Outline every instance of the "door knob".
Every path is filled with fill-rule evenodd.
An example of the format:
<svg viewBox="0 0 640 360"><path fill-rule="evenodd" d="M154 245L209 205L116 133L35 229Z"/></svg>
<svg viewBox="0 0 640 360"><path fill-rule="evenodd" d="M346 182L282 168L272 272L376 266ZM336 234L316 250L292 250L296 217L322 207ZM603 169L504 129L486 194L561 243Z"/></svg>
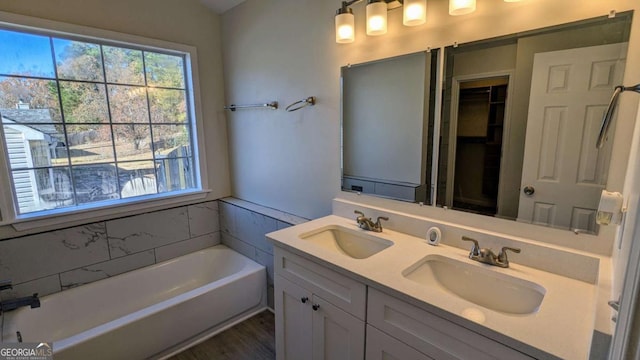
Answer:
<svg viewBox="0 0 640 360"><path fill-rule="evenodd" d="M525 195L530 196L534 194L535 192L535 188L532 186L529 185L524 187L523 191Z"/></svg>

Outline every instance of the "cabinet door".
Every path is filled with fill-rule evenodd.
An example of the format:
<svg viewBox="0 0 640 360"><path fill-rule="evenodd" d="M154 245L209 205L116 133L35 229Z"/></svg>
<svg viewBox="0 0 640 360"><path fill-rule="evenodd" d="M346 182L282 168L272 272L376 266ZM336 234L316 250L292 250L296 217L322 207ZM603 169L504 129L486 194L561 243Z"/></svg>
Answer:
<svg viewBox="0 0 640 360"><path fill-rule="evenodd" d="M369 325L367 325L366 346L366 360L434 360L430 357L421 353L404 343L392 337Z"/></svg>
<svg viewBox="0 0 640 360"><path fill-rule="evenodd" d="M351 315L319 297L314 294L312 307L313 325L312 338L313 346L313 360L364 360L364 355L365 325L363 321Z"/></svg>
<svg viewBox="0 0 640 360"><path fill-rule="evenodd" d="M311 307L312 295L309 291L279 276L275 276L275 314L276 336L276 358L279 360L291 360L308 359L312 349L311 335L312 325L312 316L313 312Z"/></svg>
<svg viewBox="0 0 640 360"><path fill-rule="evenodd" d="M429 312L370 287L367 307L368 311L368 323L423 353L439 360L455 360L462 359L485 360L531 360L532 358L521 352L479 334Z"/></svg>
<svg viewBox="0 0 640 360"><path fill-rule="evenodd" d="M363 284L353 279L307 259L289 252L279 247L274 247L274 265L275 273L292 282L307 289L338 307L357 317L362 320L365 320L366 308L366 286Z"/></svg>

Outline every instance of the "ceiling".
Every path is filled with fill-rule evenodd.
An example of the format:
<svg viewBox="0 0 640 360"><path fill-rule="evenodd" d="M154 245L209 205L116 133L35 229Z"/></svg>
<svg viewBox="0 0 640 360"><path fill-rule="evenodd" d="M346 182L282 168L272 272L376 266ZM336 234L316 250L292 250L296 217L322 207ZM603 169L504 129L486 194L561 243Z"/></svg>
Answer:
<svg viewBox="0 0 640 360"><path fill-rule="evenodd" d="M245 1L246 0L199 0L204 4L215 12L221 14L228 10Z"/></svg>

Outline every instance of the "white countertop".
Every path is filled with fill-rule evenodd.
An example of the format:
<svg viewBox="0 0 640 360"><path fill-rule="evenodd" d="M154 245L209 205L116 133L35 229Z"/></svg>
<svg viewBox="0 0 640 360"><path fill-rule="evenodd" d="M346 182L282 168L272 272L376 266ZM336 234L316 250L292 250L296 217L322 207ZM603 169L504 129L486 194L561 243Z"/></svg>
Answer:
<svg viewBox="0 0 640 360"><path fill-rule="evenodd" d="M437 314L498 341L527 352L527 345L563 359L588 359L595 318L595 310L597 299L597 285L512 263L509 268L501 268L479 263L468 258L468 251L446 245L430 246L423 239L387 229L380 233L366 232L391 241L394 245L366 259L355 259L341 253L327 249L300 238L301 234L329 225L337 225L361 231L353 219L331 215L319 219L267 234L276 245L309 256L334 269L353 276L367 285L390 290L440 310ZM426 287L402 276L403 270L430 254L443 255L474 266L487 268L539 284L547 290L538 312L524 315L506 314L480 306L459 297L439 287ZM464 318L463 312L471 308L476 316L479 310L485 318L477 326Z"/></svg>

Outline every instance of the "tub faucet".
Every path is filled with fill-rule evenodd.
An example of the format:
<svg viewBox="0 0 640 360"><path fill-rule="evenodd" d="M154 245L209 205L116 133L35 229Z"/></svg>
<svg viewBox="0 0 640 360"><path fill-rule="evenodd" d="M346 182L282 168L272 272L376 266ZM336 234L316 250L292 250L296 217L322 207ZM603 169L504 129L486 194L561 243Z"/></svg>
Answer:
<svg viewBox="0 0 640 360"><path fill-rule="evenodd" d="M362 229L369 231L378 232L382 232L383 228L382 227L381 220L389 221L389 217L384 217L382 216L378 217L375 223L369 218L365 217L361 211L356 210L353 212L359 216L356 219L358 226Z"/></svg>
<svg viewBox="0 0 640 360"><path fill-rule="evenodd" d="M0 291L11 289L12 289L12 284L11 280L0 280Z"/></svg>
<svg viewBox="0 0 640 360"><path fill-rule="evenodd" d="M20 307L26 306L30 306L32 308L40 308L40 301L37 292L31 296L19 298L0 301L0 314L9 311L14 310Z"/></svg>
<svg viewBox="0 0 640 360"><path fill-rule="evenodd" d="M462 236L462 240L474 242L469 254L469 258L475 261L487 264L504 268L509 268L509 261L507 255L507 251L512 251L519 254L521 250L517 248L507 247L503 247L497 256L491 249L485 248L481 248L477 240L464 236Z"/></svg>

